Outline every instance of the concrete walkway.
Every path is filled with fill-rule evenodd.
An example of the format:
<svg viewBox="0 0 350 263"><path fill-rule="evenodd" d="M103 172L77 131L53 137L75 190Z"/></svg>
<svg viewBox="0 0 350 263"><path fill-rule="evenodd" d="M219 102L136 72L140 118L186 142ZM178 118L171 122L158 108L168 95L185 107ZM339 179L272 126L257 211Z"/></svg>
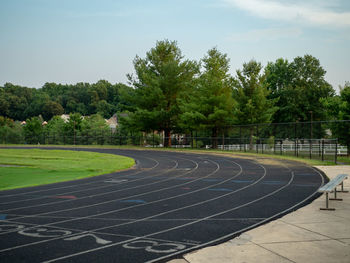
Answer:
<svg viewBox="0 0 350 263"><path fill-rule="evenodd" d="M238 237L220 245L205 248L185 255L183 259L178 259L170 261L169 263L231 263L235 262L256 263L273 262L280 263L285 262L332 263L350 263L350 193L339 193L338 197L343 199L343 201L330 201L330 206L337 209L334 211L321 211L319 207L325 207L325 195L323 195L308 205L283 217L262 226L246 232ZM324 172L331 179L338 174L343 173L350 174L350 166L320 166L316 167ZM344 188L350 191L350 178L344 181Z"/></svg>

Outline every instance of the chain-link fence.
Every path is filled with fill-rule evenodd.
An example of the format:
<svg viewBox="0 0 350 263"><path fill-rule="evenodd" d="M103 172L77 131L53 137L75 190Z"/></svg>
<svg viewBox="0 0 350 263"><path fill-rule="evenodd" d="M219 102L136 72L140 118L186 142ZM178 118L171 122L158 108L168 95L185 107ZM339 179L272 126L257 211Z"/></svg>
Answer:
<svg viewBox="0 0 350 263"><path fill-rule="evenodd" d="M183 134L173 134L171 137L171 147L178 148L207 149L218 149L230 151L234 151L288 155L315 159L336 161L338 155L347 155L347 147L338 143L337 135L342 134L346 136L350 129L350 121L331 121L325 122L305 122L283 123L240 125L231 126L219 131L220 137L211 137L211 131L200 130L190 132ZM66 145L131 145L147 147L164 147L164 142L169 140L169 138L164 138L162 133L147 133L137 132L124 134L110 130L96 130L93 132L82 131L76 130L68 132L58 132L51 130L44 130L39 134L34 134L14 133L6 132L1 135L1 144L33 144Z"/></svg>

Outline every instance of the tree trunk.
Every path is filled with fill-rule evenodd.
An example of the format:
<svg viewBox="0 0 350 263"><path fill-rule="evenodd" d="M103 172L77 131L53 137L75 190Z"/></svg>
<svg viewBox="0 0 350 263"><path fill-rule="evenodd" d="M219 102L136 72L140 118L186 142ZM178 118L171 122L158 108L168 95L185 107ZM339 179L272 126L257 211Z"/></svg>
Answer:
<svg viewBox="0 0 350 263"><path fill-rule="evenodd" d="M164 131L164 147L171 147L171 130L169 128L165 128Z"/></svg>
<svg viewBox="0 0 350 263"><path fill-rule="evenodd" d="M212 147L213 149L217 149L218 147L218 137L217 139L218 133L218 128L216 127L215 126L212 130Z"/></svg>

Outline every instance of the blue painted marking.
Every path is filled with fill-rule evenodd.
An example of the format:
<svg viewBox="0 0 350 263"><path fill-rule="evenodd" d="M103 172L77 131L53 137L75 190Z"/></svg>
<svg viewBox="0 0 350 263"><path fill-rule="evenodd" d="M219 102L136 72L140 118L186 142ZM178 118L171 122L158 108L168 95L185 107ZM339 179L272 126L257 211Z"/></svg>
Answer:
<svg viewBox="0 0 350 263"><path fill-rule="evenodd" d="M0 220L5 220L7 216L7 214L0 214Z"/></svg>
<svg viewBox="0 0 350 263"><path fill-rule="evenodd" d="M146 203L146 201L142 200L123 200L119 202L128 203Z"/></svg>
<svg viewBox="0 0 350 263"><path fill-rule="evenodd" d="M219 179L204 179L202 181L207 182L211 182L222 181Z"/></svg>
<svg viewBox="0 0 350 263"><path fill-rule="evenodd" d="M232 189L222 188L211 188L213 189L209 189L207 190L214 191L223 191L228 192L232 191Z"/></svg>
<svg viewBox="0 0 350 263"><path fill-rule="evenodd" d="M251 180L232 180L232 182L237 183L251 183L255 181Z"/></svg>

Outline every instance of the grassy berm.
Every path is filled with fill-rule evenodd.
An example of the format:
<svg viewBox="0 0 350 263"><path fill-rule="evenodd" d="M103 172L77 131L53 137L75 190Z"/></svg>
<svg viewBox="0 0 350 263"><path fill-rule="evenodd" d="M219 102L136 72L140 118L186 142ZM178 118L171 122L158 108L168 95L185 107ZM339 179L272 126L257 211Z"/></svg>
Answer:
<svg viewBox="0 0 350 263"><path fill-rule="evenodd" d="M130 158L116 155L77 151L57 150L25 149L0 149L0 190L4 190L25 187L34 186L72 180L104 174L132 167L134 164L134 160Z"/></svg>

